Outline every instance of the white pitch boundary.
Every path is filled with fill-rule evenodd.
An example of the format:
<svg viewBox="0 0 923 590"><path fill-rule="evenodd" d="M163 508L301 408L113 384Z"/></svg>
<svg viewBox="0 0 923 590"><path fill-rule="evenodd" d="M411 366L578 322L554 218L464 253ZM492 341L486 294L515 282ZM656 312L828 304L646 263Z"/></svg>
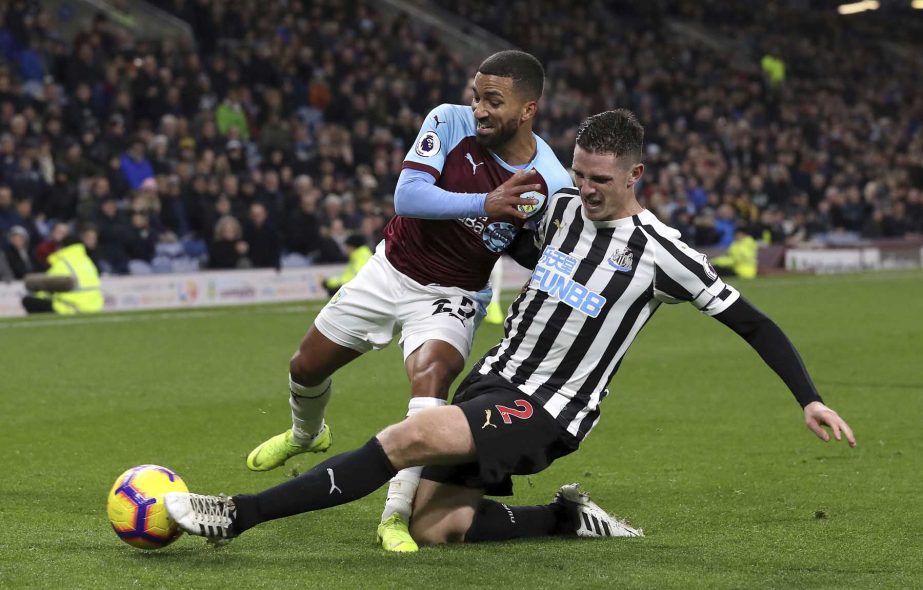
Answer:
<svg viewBox="0 0 923 590"><path fill-rule="evenodd" d="M64 317L58 316L43 316L14 319L0 322L0 329L24 329L110 323L114 324L131 322L168 320L228 316L239 315L243 313L286 314L307 313L319 311L322 306L321 302L307 303L303 305L269 306L262 305L236 306L222 309L202 310L191 310L160 312L125 312L117 315L103 314Z"/></svg>

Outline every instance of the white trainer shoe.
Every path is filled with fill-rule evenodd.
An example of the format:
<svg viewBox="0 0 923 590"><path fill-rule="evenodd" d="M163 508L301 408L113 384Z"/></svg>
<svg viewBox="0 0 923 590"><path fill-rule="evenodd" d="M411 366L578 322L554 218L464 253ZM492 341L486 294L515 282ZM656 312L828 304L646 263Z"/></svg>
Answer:
<svg viewBox="0 0 923 590"><path fill-rule="evenodd" d="M580 537L643 537L643 529L635 528L609 514L594 502L590 500L589 494L583 491L578 483L563 485L555 495L555 501L563 503L569 512L574 523L576 535Z"/></svg>
<svg viewBox="0 0 923 590"><path fill-rule="evenodd" d="M236 508L232 499L226 496L211 496L179 492L171 492L164 495L164 505L170 517L186 532L193 535L202 536L212 540L230 539L237 536L234 527L234 520L236 516Z"/></svg>

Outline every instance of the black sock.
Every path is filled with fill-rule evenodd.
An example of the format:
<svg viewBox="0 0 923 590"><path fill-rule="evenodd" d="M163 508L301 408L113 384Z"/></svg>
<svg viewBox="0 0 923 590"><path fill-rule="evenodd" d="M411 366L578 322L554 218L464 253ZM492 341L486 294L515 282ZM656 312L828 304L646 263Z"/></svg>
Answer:
<svg viewBox="0 0 923 590"><path fill-rule="evenodd" d="M233 526L236 532L240 533L260 523L305 512L323 509L347 503L368 495L389 481L397 472L383 450L377 438L372 438L361 448L337 455L293 479L255 495L241 495L232 497L238 512Z"/></svg>
<svg viewBox="0 0 923 590"><path fill-rule="evenodd" d="M534 506L512 506L485 499L479 503L471 526L465 535L465 542L499 541L511 539L565 534L573 529L569 525L569 518L563 505L556 503Z"/></svg>

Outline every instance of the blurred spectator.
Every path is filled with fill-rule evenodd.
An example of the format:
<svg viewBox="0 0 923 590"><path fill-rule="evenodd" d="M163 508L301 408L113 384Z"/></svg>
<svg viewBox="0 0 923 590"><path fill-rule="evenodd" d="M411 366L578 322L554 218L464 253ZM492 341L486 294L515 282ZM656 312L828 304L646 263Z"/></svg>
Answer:
<svg viewBox="0 0 923 590"><path fill-rule="evenodd" d="M278 234L270 219L265 205L260 202L255 202L250 205L248 217L244 230L244 238L248 245L248 254L253 266L257 268L280 268L280 246Z"/></svg>
<svg viewBox="0 0 923 590"><path fill-rule="evenodd" d="M787 237L782 211L775 206L771 206L760 213L759 221L751 228L750 233L766 244L784 244Z"/></svg>
<svg viewBox="0 0 923 590"><path fill-rule="evenodd" d="M719 275L726 276L736 276L742 278L749 279L757 277L758 261L758 242L743 230L737 230L734 235L734 240L724 255L712 258L711 263L717 270Z"/></svg>
<svg viewBox="0 0 923 590"><path fill-rule="evenodd" d="M320 230L321 226L316 207L318 192L309 186L305 191L301 192L299 208L286 219L284 233L285 238L284 245L288 251L307 256L313 255L320 246L321 239Z"/></svg>
<svg viewBox="0 0 923 590"><path fill-rule="evenodd" d="M152 262L158 237L156 231L152 229L150 219L150 211L143 209L132 209L130 219L130 227L125 246L125 251L130 263L135 261L147 264Z"/></svg>
<svg viewBox="0 0 923 590"><path fill-rule="evenodd" d="M128 149L120 158L119 163L121 172L130 189L135 190L141 187L142 183L148 179L153 178L154 172L151 164L146 155L146 146L144 141L139 136L132 140Z"/></svg>
<svg viewBox="0 0 923 590"><path fill-rule="evenodd" d="M249 249L247 242L242 239L242 231L240 223L233 216L225 215L218 220L214 229L214 238L209 246L208 267L212 269L224 269L247 268L252 266L247 254Z"/></svg>
<svg viewBox="0 0 923 590"><path fill-rule="evenodd" d="M64 222L56 222L52 227L47 237L35 247L34 258L37 270L44 270L48 268L48 257L60 248L63 241L67 238L70 233L70 228L68 223Z"/></svg>
<svg viewBox="0 0 923 590"><path fill-rule="evenodd" d="M716 224L714 216L709 210L705 210L695 218L693 232L694 230L694 245L704 247L718 246L721 236L715 226Z"/></svg>
<svg viewBox="0 0 923 590"><path fill-rule="evenodd" d="M778 88L785 81L785 62L781 59L769 52L762 57L760 64L769 85L773 88Z"/></svg>
<svg viewBox="0 0 923 590"><path fill-rule="evenodd" d="M342 219L336 218L331 222L329 226L324 226L321 233L321 240L318 255L316 262L329 264L346 262L345 245L346 240L349 236Z"/></svg>
<svg viewBox="0 0 923 590"><path fill-rule="evenodd" d="M718 209L717 216L714 223L714 228L718 235L717 247L728 248L734 240L737 225L735 212L732 206L728 204L722 204Z"/></svg>
<svg viewBox="0 0 923 590"><path fill-rule="evenodd" d="M181 181L178 176L172 175L165 180L166 190L160 194L160 219L164 228L180 238L190 237L191 229L187 204L182 193Z"/></svg>
<svg viewBox="0 0 923 590"><path fill-rule="evenodd" d="M119 210L117 202L112 197L106 197L101 202L94 221L98 231L98 251L94 260L102 272L107 273L122 274L128 272L128 261L127 244L129 240L129 230L126 217Z"/></svg>
<svg viewBox="0 0 923 590"><path fill-rule="evenodd" d="M5 233L19 222L19 217L15 209L13 201L13 193L10 186L0 185L0 233Z"/></svg>
<svg viewBox="0 0 923 590"><path fill-rule="evenodd" d="M98 237L98 231L95 225L91 224L84 224L79 230L79 238L84 247L88 257L93 261L94 265L101 271L99 260Z"/></svg>
<svg viewBox="0 0 923 590"><path fill-rule="evenodd" d="M29 249L30 239L29 232L24 228L18 225L13 227L6 233L7 244L3 252L6 265L14 279L20 280L27 274L35 271L36 267Z"/></svg>
<svg viewBox="0 0 923 590"><path fill-rule="evenodd" d="M241 88L234 87L229 89L224 101L218 107L215 112L215 117L218 131L223 135L228 136L232 129L236 131L236 137L245 141L249 139L250 134L246 115L240 102L240 98Z"/></svg>
<svg viewBox="0 0 923 590"><path fill-rule="evenodd" d="M159 187L155 177L151 177L144 180L138 188L131 200L132 209L146 212L150 216L155 215L159 215L161 204L159 196Z"/></svg>
<svg viewBox="0 0 923 590"><path fill-rule="evenodd" d="M345 223L345 215L343 209L344 198L336 194L328 194L323 201L323 208L320 214L321 224L325 227L330 227L334 221L339 221Z"/></svg>
<svg viewBox="0 0 923 590"><path fill-rule="evenodd" d="M0 281L5 283L13 281L15 278L13 272L8 263L5 252L0 257Z"/></svg>
<svg viewBox="0 0 923 590"><path fill-rule="evenodd" d="M322 283L323 286L331 297L345 284L352 280L361 269L372 256L373 252L368 246L364 238L360 235L351 235L346 240L344 245L346 254L348 259L347 265L343 272L338 276L325 278Z"/></svg>
<svg viewBox="0 0 923 590"><path fill-rule="evenodd" d="M50 254L48 259L50 266L44 274L29 274L24 281L29 294L22 298L22 304L27 313L45 313L52 312L65 315L84 313L95 313L102 310L104 302L100 287L99 273L96 267L87 255L84 245L74 236L66 236L60 249Z"/></svg>

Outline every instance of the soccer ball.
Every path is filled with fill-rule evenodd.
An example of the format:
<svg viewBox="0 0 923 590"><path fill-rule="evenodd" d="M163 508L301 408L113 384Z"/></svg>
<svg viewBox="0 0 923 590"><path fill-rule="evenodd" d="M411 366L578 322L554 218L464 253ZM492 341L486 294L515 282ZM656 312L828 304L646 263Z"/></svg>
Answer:
<svg viewBox="0 0 923 590"><path fill-rule="evenodd" d="M188 488L181 477L167 468L155 465L140 465L127 470L117 478L109 493L107 503L107 512L112 527L121 540L137 548L152 550L169 545L183 533L167 513L163 501L164 495L169 492L188 492Z"/></svg>

